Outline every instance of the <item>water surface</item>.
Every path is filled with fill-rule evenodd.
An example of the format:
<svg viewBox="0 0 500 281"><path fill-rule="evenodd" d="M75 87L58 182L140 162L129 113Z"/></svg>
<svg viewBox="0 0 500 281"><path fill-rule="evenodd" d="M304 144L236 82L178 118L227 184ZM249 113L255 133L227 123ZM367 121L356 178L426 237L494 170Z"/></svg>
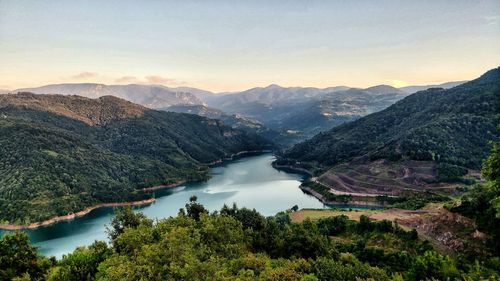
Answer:
<svg viewBox="0 0 500 281"><path fill-rule="evenodd" d="M156 192L157 201L151 205L137 208L138 211L142 212L151 218L163 218L176 215L181 207L183 208L191 196L196 195L199 202L211 211L218 210L225 204L232 205L234 201L240 207L254 208L262 214L268 216L290 208L296 204L301 208L325 208L323 204L315 198L302 192L298 187L306 176L277 170L270 166L275 157L271 154L255 155L224 163L211 169L211 179L202 183L190 183L174 188L160 190ZM59 258L64 254L71 252L78 246L91 244L95 240L107 240L105 228L113 216L113 208L102 208L93 211L87 215L70 221L61 222L49 226L27 231L33 243L38 246L41 253Z"/></svg>

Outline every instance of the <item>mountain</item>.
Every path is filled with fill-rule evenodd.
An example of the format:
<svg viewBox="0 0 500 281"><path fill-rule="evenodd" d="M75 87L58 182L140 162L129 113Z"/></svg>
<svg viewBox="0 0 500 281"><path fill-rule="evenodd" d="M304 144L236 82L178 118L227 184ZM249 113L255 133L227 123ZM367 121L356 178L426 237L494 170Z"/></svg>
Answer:
<svg viewBox="0 0 500 281"><path fill-rule="evenodd" d="M374 86L364 89L365 91L370 93L379 95L384 94L394 94L392 93L398 94L402 94L406 93L406 92L388 85L376 85L378 86Z"/></svg>
<svg viewBox="0 0 500 281"><path fill-rule="evenodd" d="M343 86L326 88L325 89L292 87L287 89L274 84L264 88L255 88L241 92L212 97L205 101L210 105L231 114L237 114L255 119L271 129L296 135L295 141L303 140L311 137L320 132L328 130L345 122L354 120L360 117L385 108L408 94L398 89L385 85L381 85L365 89L349 88Z"/></svg>
<svg viewBox="0 0 500 281"><path fill-rule="evenodd" d="M161 86L173 92L181 92L188 93L192 94L201 100L205 100L203 99L216 95L212 92L196 88L190 87L171 87Z"/></svg>
<svg viewBox="0 0 500 281"><path fill-rule="evenodd" d="M240 104L259 103L267 105L271 105L280 102L294 100L302 100L324 94L348 89L348 87L342 86L321 89L310 87L283 87L273 84L266 87L257 87L245 91L233 93L215 95L208 100L206 100L209 105L221 109L234 107Z"/></svg>
<svg viewBox="0 0 500 281"><path fill-rule="evenodd" d="M266 127L256 120L236 114L227 114L220 110L212 108L202 105L175 105L164 109L166 111L181 113L193 114L201 116L212 119L216 119L222 121L226 125L231 127L235 129L240 129L247 132L263 135L271 136L270 140L275 137L280 133L273 131Z"/></svg>
<svg viewBox="0 0 500 281"><path fill-rule="evenodd" d="M246 117L234 114L232 115L227 114L220 110L212 108L202 105L175 105L163 109L166 111L193 114L205 117L212 119L216 119L221 120L225 124L234 128L239 128L247 130L256 131L261 131L267 129L259 122Z"/></svg>
<svg viewBox="0 0 500 281"><path fill-rule="evenodd" d="M189 90L201 95L207 91L191 88L170 88L159 85L141 85L137 84L123 85L109 85L89 83L81 83L79 84L60 84L48 85L36 88L28 88L15 90L13 93L20 92L32 92L38 94L52 94L77 95L92 98L97 98L103 96L110 95L125 99L132 102L151 108L164 108L172 105L181 104L202 104L204 103Z"/></svg>
<svg viewBox="0 0 500 281"><path fill-rule="evenodd" d="M194 115L152 110L119 98L108 96L92 99L77 96L47 95L21 93L0 96L0 221L20 224L44 220L57 216L70 214L100 203L131 201L151 198L152 194L141 189L153 186L173 184L180 181L205 180L208 176L207 164L216 162L242 151L270 149L269 142L253 134L230 128L219 121Z"/></svg>
<svg viewBox="0 0 500 281"><path fill-rule="evenodd" d="M258 121L238 114L227 114L220 110L201 105L174 105L163 110L174 112L193 114L213 119L221 120L224 124L236 129L241 130L253 134L255 134L274 143L278 147L284 148L289 147L300 140L296 134L283 131L279 131L271 129L265 126Z"/></svg>
<svg viewBox="0 0 500 281"><path fill-rule="evenodd" d="M500 111L500 67L486 73L477 79L450 89L435 88L418 92L407 97L384 110L334 128L327 132L321 133L311 139L298 144L284 153L276 163L280 165L290 165L311 170L319 177L318 181L338 191L386 194L398 194L405 189L420 189L428 183L458 180L471 171L480 169L483 160L491 149L489 142L500 138L495 126L498 122L497 115Z"/></svg>
<svg viewBox="0 0 500 281"><path fill-rule="evenodd" d="M304 135L304 138L309 138L323 131L326 131L343 123L355 120L361 117L386 108L407 95L395 89L392 91L388 89L375 88L371 90L365 89L353 89L355 88L344 91L335 92L324 95L321 98L299 104L294 104L293 108L286 110L287 116L276 115L280 118L276 124L271 123L271 127L275 126L284 129L299 131Z"/></svg>
<svg viewBox="0 0 500 281"><path fill-rule="evenodd" d="M438 88L449 89L467 82L468 81L456 81L452 82L448 82L440 84L433 85L415 86L409 86L398 88L401 90L405 92L410 94L415 93L419 91L426 90L432 88Z"/></svg>

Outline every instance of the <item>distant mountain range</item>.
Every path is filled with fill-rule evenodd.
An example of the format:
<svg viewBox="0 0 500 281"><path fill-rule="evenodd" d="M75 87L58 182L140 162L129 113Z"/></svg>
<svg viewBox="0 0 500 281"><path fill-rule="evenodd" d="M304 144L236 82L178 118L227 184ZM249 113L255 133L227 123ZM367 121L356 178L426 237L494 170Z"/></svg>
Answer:
<svg viewBox="0 0 500 281"><path fill-rule="evenodd" d="M152 109L163 108L173 105L180 104L203 104L203 101L199 99L196 95L204 96L209 92L192 88L170 88L159 85L141 85L137 84L123 85L110 85L87 83L82 84L56 84L33 88L18 89L12 92L32 92L38 94L52 94L75 95L91 98L96 98L109 95L125 99Z"/></svg>
<svg viewBox="0 0 500 281"><path fill-rule="evenodd" d="M119 97L152 109L165 109L172 106L171 111L186 112L216 119L221 118L231 126L241 126L247 129L256 125L248 122L256 122L267 129L263 130L268 134L272 131L276 141L286 147L301 140L309 138L320 132L328 130L338 125L383 109L411 93L429 88L441 87L448 88L458 85L463 82L451 82L438 85L418 86L410 86L397 89L387 85L379 85L363 89L340 86L324 88L304 87L283 87L274 84L266 87L258 87L239 92L215 94L209 91L188 87L171 88L159 85L109 85L88 83L76 84L57 84L33 88L19 89L11 92L18 92L27 91L39 94L53 94L76 95L93 98L109 95Z"/></svg>
<svg viewBox="0 0 500 281"><path fill-rule="evenodd" d="M266 87L258 87L240 92L236 92L211 96L205 101L210 105L215 105L221 108L228 106L235 106L236 104L259 103L269 105L284 101L302 99L306 99L318 96L318 95L349 89L349 87L341 86L322 89L310 87L283 87L273 84Z"/></svg>
<svg viewBox="0 0 500 281"><path fill-rule="evenodd" d="M438 88L449 89L455 87L464 83L468 81L456 81L454 82L448 82L440 84L433 85L417 86L408 86L399 88L399 89L408 93L415 93L419 91L426 90L432 88Z"/></svg>
<svg viewBox="0 0 500 281"><path fill-rule="evenodd" d="M472 170L478 170L491 148L489 141L498 140L500 134L496 129L500 107L500 68L489 71L477 79L449 89L441 89L433 88L415 93L397 102L386 109L334 128L296 145L284 153L277 162L280 165L300 167L313 171L319 182L338 191L359 193L394 194L407 189L422 190L420 186L432 183L461 180Z"/></svg>
<svg viewBox="0 0 500 281"><path fill-rule="evenodd" d="M94 99L77 96L47 95L21 93L0 96L0 221L22 224L44 220L55 216L70 214L101 203L131 201L152 198L152 194L141 189L154 186L173 184L178 182L205 180L208 176L207 164L216 162L240 152L273 148L270 142L254 134L226 126L220 121L194 115L152 110L116 97L104 96Z"/></svg>
<svg viewBox="0 0 500 281"><path fill-rule="evenodd" d="M277 148L284 148L289 147L293 144L301 140L300 136L293 133L287 132L282 130L280 131L268 128L258 121L238 114L227 114L220 110L201 105L174 105L163 110L174 112L193 114L222 121L225 124L235 129L242 130L252 134L256 134L274 143Z"/></svg>
<svg viewBox="0 0 500 281"><path fill-rule="evenodd" d="M343 86L322 89L314 88L302 88L298 87L286 88L274 85L263 88L255 88L243 92L211 97L205 101L211 106L232 114L238 114L255 119L271 129L293 133L299 136L298 140L308 138L319 132L330 129L335 126L385 108L407 95L407 93L387 85L381 85L364 89L348 88Z"/></svg>

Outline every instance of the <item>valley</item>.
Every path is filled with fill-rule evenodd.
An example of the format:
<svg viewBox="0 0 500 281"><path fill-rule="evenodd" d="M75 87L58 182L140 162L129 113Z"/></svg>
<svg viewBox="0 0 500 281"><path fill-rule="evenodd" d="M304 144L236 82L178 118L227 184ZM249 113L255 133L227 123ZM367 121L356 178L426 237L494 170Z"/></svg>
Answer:
<svg viewBox="0 0 500 281"><path fill-rule="evenodd" d="M154 109L112 96L101 96L93 99L70 94L37 94L25 92L0 96L0 193L1 243L10 243L8 239L34 244L42 255L34 254L39 264L49 264L47 276L59 276L80 268L65 265L77 255L103 250L109 253L98 258L101 267L91 266L92 273L123 280L126 270L137 270L138 261L130 262L125 270L112 264L118 259L134 259L127 248L132 247L134 257L141 257L141 262L153 262L146 250L164 242L156 239L172 231L182 233L181 239L169 243L165 249L194 241L196 236L184 233L186 227L211 241L221 230L225 245L229 236L238 247L271 262L299 262L308 268L304 272L286 268L287 274L320 276L340 276L328 272L330 267L347 272L365 270L363 274L382 280L417 279L419 259L444 260L454 270L434 276L474 276L474 269L458 264L464 260L481 260L481 276L496 274L493 264L497 254L498 223L493 205L497 197L495 175L498 102L500 70L494 69L477 79L449 89L432 88L412 94L384 85L360 89L333 88L321 91L309 88L282 88L276 85L218 97L198 91L202 104L178 103ZM232 264L233 253L216 254L224 261L217 268ZM193 254L201 265L208 263L204 256ZM217 109L217 98L223 102L225 111ZM205 248L218 247L213 240ZM328 266L322 262L340 261ZM46 256L53 256L59 260L47 260ZM263 277L270 268L258 273ZM165 257L165 251L154 256Z"/></svg>
<svg viewBox="0 0 500 281"><path fill-rule="evenodd" d="M0 281L472 281L500 281L500 0L460 1L201 1L142 1L96 0L72 1L0 0Z"/></svg>
<svg viewBox="0 0 500 281"><path fill-rule="evenodd" d="M145 201L143 205L136 209L151 218L161 219L176 215L188 200L193 195L210 210L219 210L225 204L231 207L234 202L239 206L256 209L264 215L269 216L297 205L304 208L323 208L323 204L313 197L303 193L298 187L305 176L300 174L283 172L272 168L271 163L275 159L270 153L265 154L252 155L233 160L228 160L210 169L210 179L205 182L191 182L156 190L154 192L154 200ZM109 204L97 209L93 208L83 216L74 216L66 220L54 221L49 225L45 225L25 231L29 234L31 239L44 255L60 257L71 252L78 246L89 245L95 240L106 240L106 232L105 225L108 225L113 217L113 205ZM7 232L0 230L0 234Z"/></svg>
<svg viewBox="0 0 500 281"><path fill-rule="evenodd" d="M98 99L58 95L36 95L29 93L0 96L0 154L1 158L0 173L0 221L4 224L28 224L70 214L101 203L114 203L145 200L152 197L152 192L142 189L154 186L172 184L181 181L203 181L208 179L208 165L230 157L243 151L269 150L274 145L258 136L230 128L218 121L193 115L154 111L115 97L106 96Z"/></svg>
<svg viewBox="0 0 500 281"><path fill-rule="evenodd" d="M451 82L440 85L414 86L399 89L386 85L379 85L363 89L344 86L337 86L324 88L304 87L282 87L278 85L272 85L265 87L259 87L239 92L223 93L217 93L189 87L167 87L159 85L144 85L140 84L118 85L109 85L90 83L55 84L31 88L24 88L5 92L32 92L38 94L52 94L75 95L94 98L111 95L154 109L194 114L223 121L228 126L249 131L256 131L268 139L273 141L283 149L289 148L294 144L346 122L352 121L368 114L382 110L399 100L416 91L436 87L450 88L464 82Z"/></svg>
<svg viewBox="0 0 500 281"><path fill-rule="evenodd" d="M491 148L487 143L499 140L499 134L495 127L500 106L498 97L500 89L500 71L497 67L477 79L447 90L432 89L414 94L381 111L331 129L293 147L281 154L276 163L309 170L314 177L314 182L304 184L319 192L324 198L340 196L373 197L394 202L390 197L406 198L415 196L428 199L430 202L460 195L460 185L470 186L483 180L477 175L482 163ZM422 202L415 205L416 209L424 206Z"/></svg>

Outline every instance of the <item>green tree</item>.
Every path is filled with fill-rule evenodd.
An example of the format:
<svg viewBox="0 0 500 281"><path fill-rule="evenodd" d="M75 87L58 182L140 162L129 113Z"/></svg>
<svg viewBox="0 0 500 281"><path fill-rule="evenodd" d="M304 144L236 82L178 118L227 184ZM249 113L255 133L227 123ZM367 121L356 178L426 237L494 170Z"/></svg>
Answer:
<svg viewBox="0 0 500 281"><path fill-rule="evenodd" d="M422 256L418 256L412 266L407 275L407 280L413 280L417 281L430 279L434 278L438 280L452 280L459 277L460 273L455 264L454 261L447 256L443 256L433 251L428 251Z"/></svg>
<svg viewBox="0 0 500 281"><path fill-rule="evenodd" d="M186 207L187 215L192 218L199 221L201 214L207 214L208 212L203 205L197 202L197 197L195 196L191 196L189 200L191 201L186 205Z"/></svg>
<svg viewBox="0 0 500 281"><path fill-rule="evenodd" d="M28 275L32 280L41 280L50 266L50 261L38 255L36 247L32 246L26 233L19 232L15 232L11 234L5 234L0 241L0 280L12 280L14 277L27 278Z"/></svg>
<svg viewBox="0 0 500 281"><path fill-rule="evenodd" d="M151 220L147 218L144 214L140 213L134 213L132 207L126 206L127 207L115 208L115 216L111 222L111 227L108 227L107 230L108 235L112 240L116 239L119 235L123 233L126 228L134 228L138 227L142 223L152 224Z"/></svg>
<svg viewBox="0 0 500 281"><path fill-rule="evenodd" d="M52 268L48 275L47 280L52 281L79 280L94 280L99 264L112 255L112 251L104 241L95 241L93 244L87 247L79 247L72 253L63 256L63 258L59 261L57 266Z"/></svg>

